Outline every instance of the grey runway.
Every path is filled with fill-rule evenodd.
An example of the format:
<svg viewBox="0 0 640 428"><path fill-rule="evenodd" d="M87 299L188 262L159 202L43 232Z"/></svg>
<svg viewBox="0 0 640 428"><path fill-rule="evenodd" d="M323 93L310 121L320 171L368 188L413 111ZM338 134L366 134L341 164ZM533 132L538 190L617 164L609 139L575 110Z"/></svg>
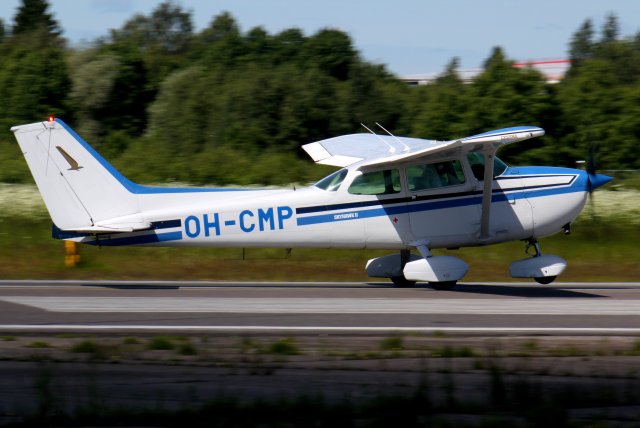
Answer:
<svg viewBox="0 0 640 428"><path fill-rule="evenodd" d="M515 332L640 334L640 283L571 283L543 286L527 283L460 284L453 291L436 291L424 286L399 289L384 283L299 283L124 281L0 281L0 330L44 331L69 330L94 331L156 330L233 331L390 331L397 330L511 333Z"/></svg>

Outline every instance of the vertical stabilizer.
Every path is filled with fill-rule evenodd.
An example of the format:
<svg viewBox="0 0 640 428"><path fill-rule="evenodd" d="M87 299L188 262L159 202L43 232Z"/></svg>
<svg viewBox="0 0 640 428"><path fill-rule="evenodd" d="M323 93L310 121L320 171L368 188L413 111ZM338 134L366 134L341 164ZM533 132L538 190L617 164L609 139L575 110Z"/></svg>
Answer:
<svg viewBox="0 0 640 428"><path fill-rule="evenodd" d="M133 214L138 211L136 195L126 187L137 186L122 175L60 119L53 121L41 122L10 128L14 133L53 221L61 230L83 230L91 227L102 221Z"/></svg>

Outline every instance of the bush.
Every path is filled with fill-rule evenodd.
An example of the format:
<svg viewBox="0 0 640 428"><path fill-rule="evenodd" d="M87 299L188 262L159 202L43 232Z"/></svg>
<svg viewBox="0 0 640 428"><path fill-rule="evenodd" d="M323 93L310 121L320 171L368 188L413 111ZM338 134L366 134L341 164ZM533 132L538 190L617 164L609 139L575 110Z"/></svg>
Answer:
<svg viewBox="0 0 640 428"><path fill-rule="evenodd" d="M89 340L85 340L75 344L71 347L70 351L74 353L78 353L95 354L101 352L100 346L94 342Z"/></svg>
<svg viewBox="0 0 640 428"><path fill-rule="evenodd" d="M403 340L403 336L394 336L383 339L380 343L380 349L385 351L400 350L404 349Z"/></svg>
<svg viewBox="0 0 640 428"><path fill-rule="evenodd" d="M171 339L165 336L155 336L147 346L148 349L153 350L171 350L175 348L175 347Z"/></svg>
<svg viewBox="0 0 640 428"><path fill-rule="evenodd" d="M265 353L271 354L284 355L298 355L301 353L299 349L295 343L294 339L290 338L285 338L277 341L273 343L266 348Z"/></svg>

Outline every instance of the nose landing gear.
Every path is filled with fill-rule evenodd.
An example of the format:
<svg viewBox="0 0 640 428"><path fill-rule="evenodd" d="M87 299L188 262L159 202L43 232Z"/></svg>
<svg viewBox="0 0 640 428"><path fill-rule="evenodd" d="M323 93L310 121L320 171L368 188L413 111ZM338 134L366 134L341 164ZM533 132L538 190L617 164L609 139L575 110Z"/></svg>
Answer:
<svg viewBox="0 0 640 428"><path fill-rule="evenodd" d="M540 249L538 240L534 238L529 238L526 242L525 253L531 256L530 257L513 262L510 266L509 270L512 277L517 278L532 278L537 282L541 284L550 284L564 271L567 265L566 260L554 255L543 255ZM532 247L535 253L529 254Z"/></svg>

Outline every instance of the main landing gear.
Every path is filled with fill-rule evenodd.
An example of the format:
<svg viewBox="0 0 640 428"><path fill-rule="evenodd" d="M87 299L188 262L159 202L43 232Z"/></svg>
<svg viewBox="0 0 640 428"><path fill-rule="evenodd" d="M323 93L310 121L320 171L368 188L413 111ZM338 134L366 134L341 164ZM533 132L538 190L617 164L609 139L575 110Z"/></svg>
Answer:
<svg viewBox="0 0 640 428"><path fill-rule="evenodd" d="M413 287L417 281L413 280L409 280L405 277L403 272L399 275L390 278L392 282L396 287L403 288ZM410 250L401 250L400 255L401 271L403 271L407 263L411 262L411 254Z"/></svg>
<svg viewBox="0 0 640 428"><path fill-rule="evenodd" d="M368 261L366 270L370 277L388 277L398 287L411 287L418 281L427 281L435 290L444 290L451 289L467 272L468 266L465 262L455 257L447 256L433 256L425 244L420 243L416 245L422 257L413 254L408 250L403 250L398 254L385 256L374 259Z"/></svg>
<svg viewBox="0 0 640 428"><path fill-rule="evenodd" d="M398 253L380 257L369 260L366 267L366 271L370 277L376 277L389 278L396 287L412 287L417 281L428 282L435 290L450 290L466 273L469 267L463 260L449 256L433 256L425 242L412 243L420 252L421 256L411 253L409 249L402 250ZM554 255L542 254L538 240L534 238L526 239L526 247L525 252L529 257L512 262L508 270L513 278L530 278L541 284L550 284L564 271L567 265L566 260Z"/></svg>
<svg viewBox="0 0 640 428"><path fill-rule="evenodd" d="M512 277L517 278L532 278L537 282L544 285L552 283L566 268L567 264L565 260L555 255L543 255L540 249L538 240L534 238L529 238L526 243L525 253L530 255L530 257L513 262L510 266L509 270ZM533 247L534 254L529 253Z"/></svg>

